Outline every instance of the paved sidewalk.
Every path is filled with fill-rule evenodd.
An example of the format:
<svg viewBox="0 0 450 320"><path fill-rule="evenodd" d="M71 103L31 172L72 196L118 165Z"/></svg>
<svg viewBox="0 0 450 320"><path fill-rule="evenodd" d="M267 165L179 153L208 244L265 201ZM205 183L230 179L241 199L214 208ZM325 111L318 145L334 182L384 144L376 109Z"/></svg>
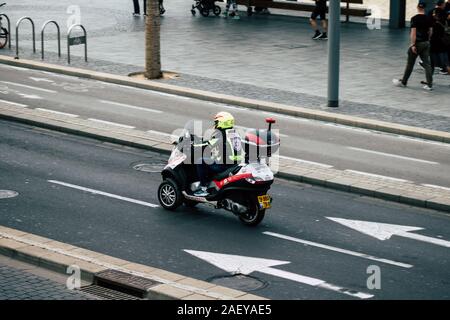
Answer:
<svg viewBox="0 0 450 320"><path fill-rule="evenodd" d="M316 109L450 132L450 76L436 75L435 92L424 92L418 83L424 78L423 71L416 67L408 89L394 88L391 84L392 78L400 76L404 67L408 42L408 30L390 30L384 24L381 30L369 31L364 24L342 24L342 72L341 83L342 107L336 110L326 109L326 43L310 39L310 29L306 18L278 15L257 15L249 18L244 15L240 21L231 21L219 18L192 17L189 11L191 2L183 0L174 0L166 3L167 12L162 19L162 63L164 69L179 72L181 77L164 82L198 89ZM89 53L90 61L87 65L75 58L73 65L123 75L143 69L144 53L144 18L131 18L131 4L116 0L105 2L98 0L80 0L81 21L88 29ZM68 6L72 4L69 0L61 0L52 5L23 0L20 4L10 4L5 10L14 23L20 16L27 15L34 16L38 31L42 21L52 18L59 21L65 34ZM28 24L24 23L21 29L21 57L30 58L31 37ZM56 41L46 43L48 61L65 64L65 55L61 60L55 59ZM50 26L46 33L46 38L55 40L55 32ZM74 55L81 55L82 47L73 49ZM13 55L14 51L2 50L2 54ZM40 53L32 57L40 60ZM65 40L62 45L64 55Z"/></svg>
<svg viewBox="0 0 450 320"><path fill-rule="evenodd" d="M69 290L61 283L52 279L54 276L42 269L4 257L0 255L0 300L96 300L96 298L90 295L77 291Z"/></svg>

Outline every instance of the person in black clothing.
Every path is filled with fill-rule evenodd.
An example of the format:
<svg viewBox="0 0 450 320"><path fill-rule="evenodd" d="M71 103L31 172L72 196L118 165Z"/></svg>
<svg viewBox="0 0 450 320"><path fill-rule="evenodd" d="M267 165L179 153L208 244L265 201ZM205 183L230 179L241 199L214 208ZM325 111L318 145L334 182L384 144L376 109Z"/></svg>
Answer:
<svg viewBox="0 0 450 320"><path fill-rule="evenodd" d="M449 74L450 70L448 59L447 51L448 49L445 44L443 40L445 33L445 25L447 16L444 11L443 7L438 7L433 10L433 30L430 42L431 48L431 69L433 74L436 66L440 67L440 74Z"/></svg>
<svg viewBox="0 0 450 320"><path fill-rule="evenodd" d="M133 16L139 16L140 14L140 9L139 0L133 0L134 10ZM147 4L147 0L143 0L144 14L145 16L146 14Z"/></svg>
<svg viewBox="0 0 450 320"><path fill-rule="evenodd" d="M422 60L425 70L427 83L423 87L424 90L432 91L433 80L430 62L430 39L432 32L432 22L429 17L425 13L425 8L426 6L424 2L419 2L418 7L417 5L418 14L411 19L411 27L410 38L411 44L408 50L408 56L407 65L402 79L394 79L393 82L395 86L406 87L409 78L413 70L415 62L419 55Z"/></svg>
<svg viewBox="0 0 450 320"><path fill-rule="evenodd" d="M140 11L139 0L133 0L134 7L134 11L133 16L138 16L140 15ZM163 0L159 0L159 5L160 15L163 15L165 12L166 11L163 4ZM143 0L144 14L145 17L147 14L146 9L147 11L147 0Z"/></svg>
<svg viewBox="0 0 450 320"><path fill-rule="evenodd" d="M326 0L315 0L315 7L311 15L311 16L310 20L311 26L315 32L314 36L311 38L315 40L321 39L319 40L326 40L328 39L327 34L327 29L326 10L327 12ZM321 17L320 18L322 24L323 32L320 32L317 22L317 17Z"/></svg>

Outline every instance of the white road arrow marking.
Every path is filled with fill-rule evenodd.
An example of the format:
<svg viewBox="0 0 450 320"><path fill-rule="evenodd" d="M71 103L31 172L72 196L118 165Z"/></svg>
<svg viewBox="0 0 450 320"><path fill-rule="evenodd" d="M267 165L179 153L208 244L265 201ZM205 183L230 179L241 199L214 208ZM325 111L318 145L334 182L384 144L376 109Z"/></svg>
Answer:
<svg viewBox="0 0 450 320"><path fill-rule="evenodd" d="M185 250L184 251L215 266L232 274L242 274L247 275L254 272L258 272L267 274L312 286L334 291L354 297L362 299L367 299L373 297L373 295L355 291L328 283L323 280L272 268L272 267L280 265L289 264L289 261L284 261L258 258L235 255L224 254L201 251Z"/></svg>
<svg viewBox="0 0 450 320"><path fill-rule="evenodd" d="M302 239L296 238L289 236L271 232L263 232L263 234L295 242L320 248L337 252L349 255L371 260L385 263L401 267L408 268L414 267L412 265L408 264L387 259L377 257L358 252L353 251L327 245Z"/></svg>
<svg viewBox="0 0 450 320"><path fill-rule="evenodd" d="M53 83L54 81L49 79L43 78L30 77L28 78L37 82L46 82Z"/></svg>
<svg viewBox="0 0 450 320"><path fill-rule="evenodd" d="M389 239L394 235L402 237L408 238L433 244L450 248L450 242L443 240L417 234L411 233L411 231L424 230L420 227L407 226L391 224L354 220L345 219L339 218L328 217L326 218L336 222L355 230L380 240L385 240Z"/></svg>

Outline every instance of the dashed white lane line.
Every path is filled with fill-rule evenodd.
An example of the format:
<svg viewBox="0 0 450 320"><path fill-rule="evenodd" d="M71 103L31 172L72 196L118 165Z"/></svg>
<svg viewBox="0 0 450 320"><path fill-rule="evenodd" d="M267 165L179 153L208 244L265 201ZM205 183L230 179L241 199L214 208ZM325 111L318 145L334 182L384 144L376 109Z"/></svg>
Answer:
<svg viewBox="0 0 450 320"><path fill-rule="evenodd" d="M11 85L21 87L30 89L34 90L39 91L50 93L57 93L57 91L46 89L41 88L27 85L22 84L13 82L5 81L0 81L2 83Z"/></svg>
<svg viewBox="0 0 450 320"><path fill-rule="evenodd" d="M304 160L301 159L284 156L281 156L280 154L279 158L281 159L290 160L306 164L314 165L325 168L334 168L332 167L334 166L330 165L316 162Z"/></svg>
<svg viewBox="0 0 450 320"><path fill-rule="evenodd" d="M88 118L88 120L99 123L110 125L112 125L124 128L133 129L136 127L132 126L131 126L118 123L112 122L107 121L93 118Z"/></svg>
<svg viewBox="0 0 450 320"><path fill-rule="evenodd" d="M379 155L383 156L396 158L406 160L418 162L435 165L439 165L439 163L437 162L426 160L409 157L393 154L381 152L370 150L360 148L352 147L347 147L347 149L363 152L368 153Z"/></svg>
<svg viewBox="0 0 450 320"><path fill-rule="evenodd" d="M60 115L62 115L74 118L79 117L79 116L74 114L68 113L52 110L47 109L43 108L36 108L34 109L38 110L55 114Z"/></svg>
<svg viewBox="0 0 450 320"><path fill-rule="evenodd" d="M295 242L320 248L337 252L358 257L366 259L393 265L405 268L410 268L414 266L409 264L408 264L387 259L377 257L349 250L339 248L314 242L292 237L276 233L270 232L263 232L263 234Z"/></svg>
<svg viewBox="0 0 450 320"><path fill-rule="evenodd" d="M117 195L97 190L84 187L72 184L59 181L55 180L48 180L50 183L59 185L87 192L104 196L132 203L137 204L144 206L155 208L159 207L158 205L147 202Z"/></svg>
<svg viewBox="0 0 450 320"><path fill-rule="evenodd" d="M431 188L435 188L443 190L450 191L450 188L436 185L430 184L422 184L422 186L431 187Z"/></svg>
<svg viewBox="0 0 450 320"><path fill-rule="evenodd" d="M150 112L155 113L159 113L157 114L163 113L163 111L147 108L137 106L121 103L116 102L112 101L104 100L100 100L98 101L104 104L108 104L123 107L136 110Z"/></svg>
<svg viewBox="0 0 450 320"><path fill-rule="evenodd" d="M1 104L2 103L5 103L15 106L24 108L29 106L27 105L18 103L6 100L4 100L0 99Z"/></svg>
<svg viewBox="0 0 450 320"><path fill-rule="evenodd" d="M353 170L346 169L344 171L357 174L371 177L395 181L397 182L401 182L412 183L412 182L408 180L402 179L386 176L370 173Z"/></svg>

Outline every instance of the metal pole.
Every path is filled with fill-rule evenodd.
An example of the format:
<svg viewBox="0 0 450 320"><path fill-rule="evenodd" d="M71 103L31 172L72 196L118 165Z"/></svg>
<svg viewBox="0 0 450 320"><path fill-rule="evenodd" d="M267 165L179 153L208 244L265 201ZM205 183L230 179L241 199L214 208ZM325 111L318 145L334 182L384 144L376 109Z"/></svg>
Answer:
<svg viewBox="0 0 450 320"><path fill-rule="evenodd" d="M406 5L406 0L390 0L390 12L389 27L394 29L403 28L405 27Z"/></svg>
<svg viewBox="0 0 450 320"><path fill-rule="evenodd" d="M328 31L329 29L328 52L328 107L339 107L339 80L340 58L340 28L341 0L334 0L329 2L329 24Z"/></svg>

